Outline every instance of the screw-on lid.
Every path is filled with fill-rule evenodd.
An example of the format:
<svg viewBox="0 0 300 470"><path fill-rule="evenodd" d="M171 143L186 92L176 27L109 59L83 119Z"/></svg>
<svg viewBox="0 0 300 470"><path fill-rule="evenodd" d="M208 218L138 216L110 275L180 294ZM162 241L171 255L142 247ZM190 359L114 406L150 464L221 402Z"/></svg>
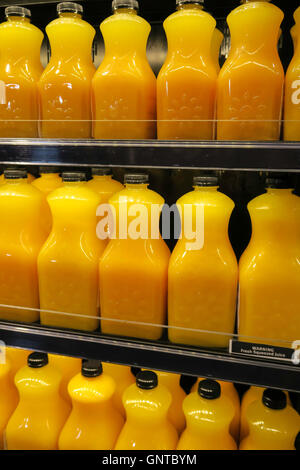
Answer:
<svg viewBox="0 0 300 470"><path fill-rule="evenodd" d="M205 380L200 381L198 387L198 393L202 398L209 399L217 399L221 394L221 389L220 385L217 381L208 379L203 379Z"/></svg>
<svg viewBox="0 0 300 470"><path fill-rule="evenodd" d="M127 184L144 184L148 183L149 179L149 176L146 174L141 174L135 173L137 174L125 174L124 179L124 183Z"/></svg>
<svg viewBox="0 0 300 470"><path fill-rule="evenodd" d="M31 11L28 9L23 7L17 6L9 6L5 8L5 16L8 17L13 16L17 16L31 18Z"/></svg>
<svg viewBox="0 0 300 470"><path fill-rule="evenodd" d="M120 8L124 8L137 10L137 12L139 8L139 4L137 0L113 0L112 3L112 10L114 11Z"/></svg>
<svg viewBox="0 0 300 470"><path fill-rule="evenodd" d="M204 4L204 0L176 0L176 5L179 6L183 5L184 4Z"/></svg>
<svg viewBox="0 0 300 470"><path fill-rule="evenodd" d="M77 13L81 14L83 13L83 9L82 5L72 2L62 2L57 5L57 10L58 14L63 13L68 13L66 12L73 13Z"/></svg>
<svg viewBox="0 0 300 470"><path fill-rule="evenodd" d="M265 406L269 408L278 410L286 408L287 400L285 393L283 391L279 390L269 389L265 389L263 393L262 401Z"/></svg>
<svg viewBox="0 0 300 470"><path fill-rule="evenodd" d="M82 365L81 372L83 376L88 377L96 377L102 374L103 370L101 361L97 360L96 360L84 359L86 360L82 360Z"/></svg>
<svg viewBox="0 0 300 470"><path fill-rule="evenodd" d="M265 181L265 186L266 188L283 189L288 189L292 188L292 186L289 180L289 178L279 177L275 176L277 177L268 176Z"/></svg>
<svg viewBox="0 0 300 470"><path fill-rule="evenodd" d="M62 175L62 180L65 182L77 182L86 181L86 174L82 172L63 172Z"/></svg>
<svg viewBox="0 0 300 470"><path fill-rule="evenodd" d="M47 353L35 352L33 352L28 356L27 361L28 366L32 368L39 368L44 366L48 364L48 357Z"/></svg>
<svg viewBox="0 0 300 470"><path fill-rule="evenodd" d="M10 168L4 170L4 175L5 179L26 179L27 177L27 171L24 169L14 169Z"/></svg>
<svg viewBox="0 0 300 470"><path fill-rule="evenodd" d="M92 175L103 176L108 175L112 175L112 170L109 168L100 168L102 167L96 168L97 167L91 169L91 171Z"/></svg>
<svg viewBox="0 0 300 470"><path fill-rule="evenodd" d="M158 380L157 375L155 372L151 371L141 371L137 373L136 378L136 385L140 388L146 390L154 389L158 384Z"/></svg>
<svg viewBox="0 0 300 470"><path fill-rule="evenodd" d="M216 176L195 176L193 179L193 186L212 186L210 187L218 186L218 177Z"/></svg>

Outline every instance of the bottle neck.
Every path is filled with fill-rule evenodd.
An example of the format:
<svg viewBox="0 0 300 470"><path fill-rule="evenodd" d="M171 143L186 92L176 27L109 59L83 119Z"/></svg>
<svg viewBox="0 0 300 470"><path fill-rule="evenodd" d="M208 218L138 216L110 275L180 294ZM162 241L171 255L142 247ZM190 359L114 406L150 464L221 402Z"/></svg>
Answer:
<svg viewBox="0 0 300 470"><path fill-rule="evenodd" d="M112 179L112 175L93 175L93 180L101 182L102 181L111 181Z"/></svg>
<svg viewBox="0 0 300 470"><path fill-rule="evenodd" d="M18 185L23 183L28 184L28 178L19 178L15 179L5 179L5 183L11 185Z"/></svg>
<svg viewBox="0 0 300 470"><path fill-rule="evenodd" d="M177 10L203 10L203 5L202 5L198 3L185 3L181 5L178 5L176 9Z"/></svg>
<svg viewBox="0 0 300 470"><path fill-rule="evenodd" d="M7 17L7 19L8 22L12 22L19 23L19 22L26 23L31 23L30 18L18 16L11 16Z"/></svg>
<svg viewBox="0 0 300 470"><path fill-rule="evenodd" d="M114 15L125 14L134 15L132 16L137 16L137 11L135 9L131 8L118 8L114 11Z"/></svg>
<svg viewBox="0 0 300 470"><path fill-rule="evenodd" d="M62 12L60 13L59 14L59 18L69 18L78 19L82 19L82 15L80 13L70 12Z"/></svg>

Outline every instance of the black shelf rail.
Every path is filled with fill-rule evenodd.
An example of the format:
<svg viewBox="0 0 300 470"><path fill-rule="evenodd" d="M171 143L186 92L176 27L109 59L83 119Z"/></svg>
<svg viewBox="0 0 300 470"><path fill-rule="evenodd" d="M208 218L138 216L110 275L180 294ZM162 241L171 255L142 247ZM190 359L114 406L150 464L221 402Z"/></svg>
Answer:
<svg viewBox="0 0 300 470"><path fill-rule="evenodd" d="M88 167L89 166L131 167L140 168L187 169L207 169L253 171L281 171L300 172L300 142L236 142L214 141L163 141L151 140L147 141L133 140L86 140L0 139L0 164L41 165L46 163L51 165Z"/></svg>
<svg viewBox="0 0 300 470"><path fill-rule="evenodd" d="M161 341L154 342L109 336L98 333L88 333L62 329L52 328L36 324L29 324L0 321L0 340L9 346L75 357L97 359L103 361L137 367L168 371L191 376L201 376L250 385L283 389L293 392L300 392L300 367L289 362L282 362L265 359L236 356L224 351L214 351L191 347L180 346Z"/></svg>

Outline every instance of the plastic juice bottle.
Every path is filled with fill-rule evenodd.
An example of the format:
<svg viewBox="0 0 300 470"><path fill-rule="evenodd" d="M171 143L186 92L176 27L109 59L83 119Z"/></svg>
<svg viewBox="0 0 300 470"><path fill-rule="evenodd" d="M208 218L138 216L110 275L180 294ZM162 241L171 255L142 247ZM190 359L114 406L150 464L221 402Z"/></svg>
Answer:
<svg viewBox="0 0 300 470"><path fill-rule="evenodd" d="M6 441L8 450L56 450L58 447L58 437L69 413L69 407L60 395L59 390L61 378L61 373L53 366L49 364L47 354L35 352L28 356L28 365L18 371L15 378L15 383L19 391L20 396L20 400L18 405L8 422L6 429Z"/></svg>
<svg viewBox="0 0 300 470"><path fill-rule="evenodd" d="M45 138L91 138L91 81L96 69L92 61L92 44L95 34L94 28L82 19L83 10L82 6L71 2L64 2L57 5L58 17L45 28L49 39L52 53L49 63L39 81L39 87L41 114L41 136Z"/></svg>
<svg viewBox="0 0 300 470"><path fill-rule="evenodd" d="M255 1L243 0L243 4L231 12L227 18L231 36L231 49L229 55L220 72L218 78L217 109L217 139L222 140L278 140L280 136L280 124L283 95L284 71L278 53L277 45L279 36L279 28L284 16L282 10L266 1Z"/></svg>
<svg viewBox="0 0 300 470"><path fill-rule="evenodd" d="M120 413L114 408L113 399L116 385L113 379L102 371L102 366L100 361L90 360L83 360L81 372L71 379L68 386L69 394L72 400L73 407L70 415L63 428L59 438L59 450L108 450L113 449L124 422L124 420Z"/></svg>
<svg viewBox="0 0 300 470"><path fill-rule="evenodd" d="M31 12L28 9L17 6L10 6L5 9L6 21L0 25L0 137L18 137L29 138L38 137L38 121L39 117L38 100L38 92L37 83L43 71L40 59L40 50L43 39L43 33L36 27L30 23Z"/></svg>
<svg viewBox="0 0 300 470"><path fill-rule="evenodd" d="M4 171L6 183L0 187L0 216L3 221L0 228L0 305L0 318L6 320L32 322L39 320L39 310L38 280L36 263L39 251L46 238L46 233L41 221L41 215L46 204L44 196L38 190L28 183L26 171L9 169Z"/></svg>
<svg viewBox="0 0 300 470"><path fill-rule="evenodd" d="M0 364L0 450L6 447L4 436L4 432L8 421L11 415L15 409L18 403L19 398L17 390L11 380L11 363L9 359L6 359L6 363Z"/></svg>
<svg viewBox="0 0 300 470"><path fill-rule="evenodd" d="M244 394L242 398L241 406L240 421L240 442L248 435L249 431L248 425L246 417L246 412L248 408L251 403L258 400L261 402L265 388L255 386L251 386ZM288 405L292 406L289 396L288 392L284 391Z"/></svg>
<svg viewBox="0 0 300 470"><path fill-rule="evenodd" d="M295 450L295 440L300 428L300 416L293 408L286 403L286 396L283 392L278 390L266 389L263 393L262 400L256 400L249 405L246 412L246 417L249 428L249 434L243 440L240 445L240 450Z"/></svg>
<svg viewBox="0 0 300 470"><path fill-rule="evenodd" d="M296 22L294 29L294 34L293 38L294 42L294 55L290 63L286 73L285 86L284 118L284 140L295 141L300 141L300 43L298 43L297 38L300 32L300 7L298 7L294 14L294 18Z"/></svg>
<svg viewBox="0 0 300 470"><path fill-rule="evenodd" d="M109 200L114 218L114 233L100 261L99 275L100 283L101 328L103 333L130 336L147 339L156 339L160 338L166 317L167 289L167 274L170 252L159 232L159 217L164 200L160 195L148 188L148 175L138 174L126 174L125 179L125 189L117 193ZM138 323L144 323L150 325L142 325Z"/></svg>
<svg viewBox="0 0 300 470"><path fill-rule="evenodd" d="M96 210L99 203L99 196L93 191L86 187L85 174L78 172L64 172L62 176L64 184L49 195L47 199L50 206L53 221L52 230L38 257L39 292L40 294L41 322L46 325L70 328L82 330L96 330L99 326L98 271L99 260L103 247L103 242L96 237Z"/></svg>
<svg viewBox="0 0 300 470"><path fill-rule="evenodd" d="M178 11L169 16L164 22L164 28L166 32L168 43L168 53L164 64L159 73L157 80L157 131L158 139L209 140L214 138L214 130L215 108L217 76L215 61L212 56L212 40L216 23L211 15L203 11L202 0L176 0Z"/></svg>
<svg viewBox="0 0 300 470"><path fill-rule="evenodd" d="M31 184L42 192L47 196L53 191L58 188L62 186L62 180L56 167L46 166L42 166L44 167L40 167L40 176L34 180Z"/></svg>
<svg viewBox="0 0 300 470"><path fill-rule="evenodd" d="M237 443L239 441L240 429L240 420L241 410L240 399L237 391L233 384L234 383L223 381L217 381L221 388L221 394L228 397L231 401L234 407L235 413L232 421L230 424L230 433ZM192 386L191 392L197 392L199 385L200 381L205 380L202 378L198 378L196 383Z"/></svg>
<svg viewBox="0 0 300 470"><path fill-rule="evenodd" d="M172 397L167 387L158 383L157 375L151 371L140 371L136 377L136 383L127 388L123 395L123 403L126 410L126 421L116 443L115 450L175 450L178 439L177 431L168 419L167 414L172 401Z"/></svg>
<svg viewBox="0 0 300 470"><path fill-rule="evenodd" d="M131 367L125 366L115 364L103 363L103 369L104 373L110 376L114 379L116 387L113 399L114 406L121 415L125 417L125 411L122 400L123 393L131 384L135 383L135 378L131 372Z"/></svg>
<svg viewBox="0 0 300 470"><path fill-rule="evenodd" d="M94 121L93 128L93 137L97 139L152 139L156 137L156 78L148 62L146 54L146 46L151 27L144 19L137 15L138 5L137 0L113 0L112 5L114 14L101 23L100 28L104 38L105 48L105 56L93 79L92 91L93 117Z"/></svg>
<svg viewBox="0 0 300 470"><path fill-rule="evenodd" d="M74 376L80 372L81 368L81 359L73 357L66 356L55 354L49 354L49 363L56 367L60 371L62 375L62 380L60 386L60 391L62 396L65 400L67 402L71 405L71 400L68 391L68 383Z"/></svg>
<svg viewBox="0 0 300 470"><path fill-rule="evenodd" d="M183 403L183 410L186 417L187 425L180 438L177 446L177 450L233 450L237 449L236 443L230 434L229 428L234 416L234 406L229 398L225 395L221 394L221 387L218 382L211 380L201 380L198 386L198 391L189 394L185 399Z"/></svg>
<svg viewBox="0 0 300 470"><path fill-rule="evenodd" d="M212 38L211 49L213 61L214 61L217 73L218 74L220 70L219 58L220 54L220 48L222 43L224 39L224 35L223 34L219 29L215 28Z"/></svg>
<svg viewBox="0 0 300 470"><path fill-rule="evenodd" d="M168 310L169 338L171 342L210 347L227 347L230 336L234 331L237 291L238 268L236 258L230 243L228 235L228 225L230 216L234 206L233 201L218 191L218 178L213 176L194 177L194 191L188 193L180 198L177 203L182 219L181 237L177 242L170 259L168 275Z"/></svg>
<svg viewBox="0 0 300 470"><path fill-rule="evenodd" d="M255 342L286 347L290 347L290 342L299 339L300 323L299 311L300 305L300 293L299 289L300 275L300 267L298 261L300 254L300 198L293 194L288 181L269 177L266 181L267 192L253 199L248 205L252 226L252 235L248 246L241 257L239 265L239 293L238 332L241 340L249 341L248 337Z"/></svg>
<svg viewBox="0 0 300 470"><path fill-rule="evenodd" d="M172 401L168 411L168 419L174 426L177 429L179 436L185 427L185 417L182 408L182 403L186 396L186 394L180 385L180 380L181 376L178 374L171 373L163 371L159 371L155 370L155 372L158 377L158 383L163 385L167 387L172 396Z"/></svg>

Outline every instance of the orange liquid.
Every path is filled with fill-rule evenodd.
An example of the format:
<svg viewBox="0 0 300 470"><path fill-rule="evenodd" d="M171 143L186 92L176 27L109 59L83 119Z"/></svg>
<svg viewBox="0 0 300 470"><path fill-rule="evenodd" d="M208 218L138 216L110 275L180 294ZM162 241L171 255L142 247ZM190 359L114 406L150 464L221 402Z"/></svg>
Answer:
<svg viewBox="0 0 300 470"><path fill-rule="evenodd" d="M46 197L54 190L62 185L62 180L58 174L54 174L44 173L46 174L41 174L41 176L33 180L31 184L42 192ZM45 229L48 235L50 234L52 225L52 217L50 208L48 202L43 212L42 216Z"/></svg>
<svg viewBox="0 0 300 470"><path fill-rule="evenodd" d="M122 398L124 392L131 384L135 383L135 379L131 371L130 367L114 364L104 363L102 364L104 373L110 376L114 379L116 387L115 392L113 398L113 403L115 408L121 415L125 417L125 410L123 405Z"/></svg>
<svg viewBox="0 0 300 470"><path fill-rule="evenodd" d="M4 437L4 433L8 420L18 404L19 398L17 390L11 380L11 362L7 359L5 364L0 364L0 451L4 446L4 449L6 445Z"/></svg>
<svg viewBox="0 0 300 470"><path fill-rule="evenodd" d="M56 367L60 371L62 375L62 379L60 385L60 392L65 401L71 405L71 400L68 391L68 383L74 376L80 372L81 368L81 359L73 357L65 356L54 354L49 354L49 363Z"/></svg>
<svg viewBox="0 0 300 470"><path fill-rule="evenodd" d="M61 13L59 18L53 21L45 28L49 38L52 53L49 63L39 81L39 89L41 113L41 136L45 138L71 138L75 139L91 137L91 81L95 70L91 55L92 42L95 35L95 30L77 14L67 13Z"/></svg>

